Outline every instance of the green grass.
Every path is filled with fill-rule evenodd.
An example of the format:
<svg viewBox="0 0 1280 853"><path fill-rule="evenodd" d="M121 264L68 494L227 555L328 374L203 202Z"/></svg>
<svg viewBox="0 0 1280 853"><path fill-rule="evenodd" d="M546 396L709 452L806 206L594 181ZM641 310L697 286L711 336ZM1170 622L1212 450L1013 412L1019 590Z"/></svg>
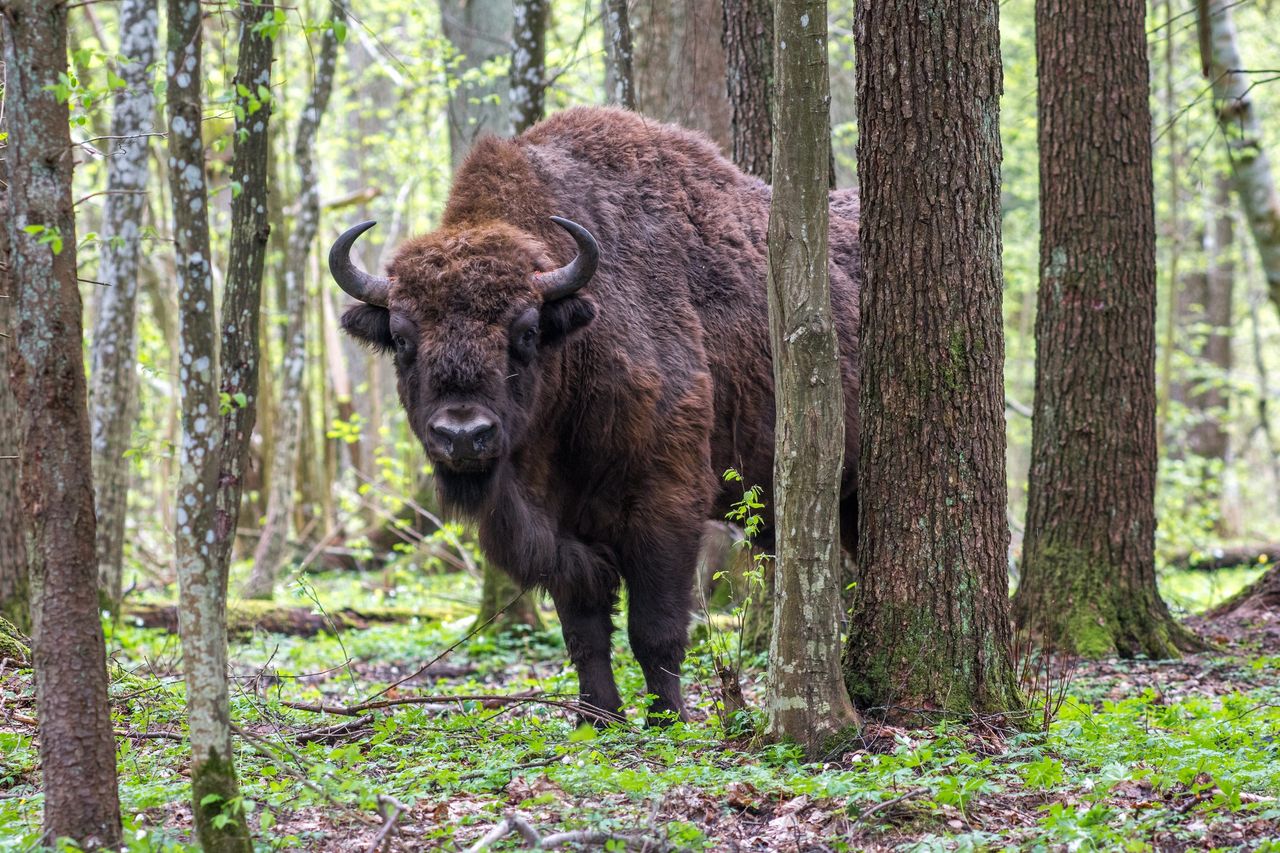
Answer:
<svg viewBox="0 0 1280 853"><path fill-rule="evenodd" d="M342 721L288 709L281 699L355 702L431 658L466 633L468 582L455 577L409 579L404 590L393 575L377 603L425 608L420 620L304 639L257 633L233 644L233 718L268 754L240 737L236 741L243 793L261 849L307 849L373 836L381 794L411 807L404 820L416 848L464 848L513 808L529 815L542 832L583 828L655 835L677 849L722 849L730 838L759 847L806 837L839 849L1153 849L1240 837L1250 849L1278 850L1261 829L1280 820L1280 698L1275 659L1219 658L1194 664L1114 663L1082 674L1050 730L1002 739L955 723L917 732L871 725L861 748L822 764L806 764L790 746L760 746L724 732L714 714L710 647L702 641L692 651L685 681L702 721L654 732L637 727L643 682L620 634L616 664L624 696L632 698L632 725L601 731L577 728L561 709L535 705L494 709L472 702L381 711L362 735L334 743L297 743L290 733ZM571 693L576 686L557 631L472 640L449 657L449 675L402 693ZM121 797L132 851L187 850L185 752L183 742L120 739ZM113 686L117 726L137 732L180 728L183 701L173 637L123 624L111 630L108 643L116 662L135 675ZM40 806L35 743L29 733L0 731L0 850L25 850L37 839ZM369 606L377 596L355 575L320 578L299 600L319 600L326 607ZM763 691L763 659L748 667L748 693ZM4 684L6 705L21 697L25 683L10 677ZM494 849L516 849L511 838Z"/></svg>

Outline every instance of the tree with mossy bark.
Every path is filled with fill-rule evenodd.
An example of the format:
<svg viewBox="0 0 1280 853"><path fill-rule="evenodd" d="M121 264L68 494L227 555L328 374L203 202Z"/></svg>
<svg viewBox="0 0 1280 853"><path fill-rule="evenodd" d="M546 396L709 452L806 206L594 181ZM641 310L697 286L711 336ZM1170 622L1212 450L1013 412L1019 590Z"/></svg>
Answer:
<svg viewBox="0 0 1280 853"><path fill-rule="evenodd" d="M32 646L44 811L42 839L70 839L79 848L118 848L121 838L115 745L108 699L105 643L98 608L94 500L91 472L90 431L82 342L82 304L77 279L77 234L72 192L73 149L68 102L58 96L67 75L67 4L50 0L12 0L0 6L4 68L6 137L3 155L7 203L0 226L7 229L12 327L10 372L1 382L12 387L17 417L17 446L0 449L0 465L19 467L22 527L31 586Z"/></svg>
<svg viewBox="0 0 1280 853"><path fill-rule="evenodd" d="M1036 327L1036 383L1027 516L1021 581L1013 602L1016 623L1058 649L1087 656L1120 655L1170 658L1203 645L1174 620L1157 589L1154 560L1156 455L1155 307L1156 303L1155 229L1145 3L1138 0L1086 5L1070 0L1038 0L1036 8L1039 81L1039 126L1041 214L1040 281Z"/></svg>
<svg viewBox="0 0 1280 853"><path fill-rule="evenodd" d="M774 58L778 108L773 118L773 190L768 227L767 295L777 414L774 458L776 558L772 591L774 602L765 708L768 737L798 742L813 759L825 753L832 738L860 724L842 680L840 667L841 553L839 517L845 441L845 418L839 352L828 271L828 137L827 0L777 0Z"/></svg>
<svg viewBox="0 0 1280 853"><path fill-rule="evenodd" d="M862 292L858 574L846 648L845 676L855 702L887 716L916 722L934 717L1018 712L1022 705L1014 674L1008 605L1001 256L999 102L1002 82L997 0L906 1L859 4L857 14L858 164L862 209L860 233L865 279Z"/></svg>

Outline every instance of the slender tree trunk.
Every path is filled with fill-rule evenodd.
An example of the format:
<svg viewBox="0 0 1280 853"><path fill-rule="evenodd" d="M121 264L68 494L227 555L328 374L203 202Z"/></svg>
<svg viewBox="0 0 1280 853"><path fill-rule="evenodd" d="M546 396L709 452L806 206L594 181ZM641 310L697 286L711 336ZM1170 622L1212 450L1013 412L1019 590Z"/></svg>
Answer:
<svg viewBox="0 0 1280 853"><path fill-rule="evenodd" d="M632 0L630 6L634 50L633 69L636 108L644 114L665 122L671 122L703 132L727 153L732 150L730 108L725 86L726 64L722 35L721 9L715 0Z"/></svg>
<svg viewBox="0 0 1280 853"><path fill-rule="evenodd" d="M841 569L839 514L844 441L844 405L828 272L828 136L827 0L777 0L776 74L779 107L773 129L776 153L768 241L768 298L777 406L775 465L777 556L766 706L769 737L796 741L812 757L819 757L832 737L858 723L840 671Z"/></svg>
<svg viewBox="0 0 1280 853"><path fill-rule="evenodd" d="M192 805L197 837L205 853L252 850L245 814L237 808L238 786L232 754L227 673L226 616L227 575L215 548L220 442L218 340L214 321L207 191L201 130L203 86L201 8L194 0L167 0L168 129L169 173L179 297L179 374L182 430L175 530L180 623L191 750Z"/></svg>
<svg viewBox="0 0 1280 853"><path fill-rule="evenodd" d="M332 92L336 66L338 42L333 26L324 29L311 90L298 126L293 153L299 176L298 216L288 236L284 312L287 318L282 369L279 379L278 411L267 502L266 522L254 554L254 566L242 594L252 598L271 598L274 594L278 569L283 559L296 486L306 359L306 277L308 257L317 232L319 216L318 178L314 162L315 141ZM345 17L336 1L330 10L335 25Z"/></svg>
<svg viewBox="0 0 1280 853"><path fill-rule="evenodd" d="M1202 33L1201 41L1202 63L1213 89L1218 125L1225 140L1231 165L1232 182L1256 245L1272 304L1280 312L1280 198L1269 158L1262 146L1263 135L1253 96L1253 86L1239 52L1231 10L1235 0L1197 0ZM1202 55L1208 47L1209 56Z"/></svg>
<svg viewBox="0 0 1280 853"><path fill-rule="evenodd" d="M20 423L10 375L10 366L15 360L13 310L18 295L10 260L8 227L0 226L0 336L0 405L0 617L8 620L24 632L30 632L29 585L20 490ZM0 141L0 211L8 217L8 159L6 143ZM6 61L4 43L7 28L0 25L0 64ZM0 115L0 136L8 132L8 123ZM0 77L4 73L0 65Z"/></svg>
<svg viewBox="0 0 1280 853"><path fill-rule="evenodd" d="M1156 450L1155 339L1155 233L1145 3L1139 0L1087 5L1069 0L1038 0L1036 11L1040 98L1041 274L1036 332L1036 384L1023 575L1013 606L1017 623L1063 650L1095 657L1112 653L1167 658L1200 646L1171 616L1157 589L1154 562Z"/></svg>
<svg viewBox="0 0 1280 853"><path fill-rule="evenodd" d="M510 72L510 119L514 133L521 133L542 119L544 114L546 81L545 56L546 31L549 11L549 0L515 0L512 31L513 39Z"/></svg>
<svg viewBox="0 0 1280 853"><path fill-rule="evenodd" d="M858 168L862 194L861 240L865 278L862 294L859 502L859 580L855 593L845 663L851 695L861 706L886 708L888 716L914 719L919 708L953 714L1010 712L1022 707L1013 673L1008 603L1001 250L999 101L1002 85L997 0L902 1L895 3L862 2L857 12Z"/></svg>
<svg viewBox="0 0 1280 853"><path fill-rule="evenodd" d="M273 0L242 4L237 71L233 84L237 89L235 146L232 166L233 188L229 261L222 303L220 402L223 408L219 453L219 469L214 530L214 549L220 572L225 578L231 560L248 463L249 444L257 414L259 361L259 325L264 265L271 229L268 219L270 122L273 107L270 89L274 42L261 31L260 24L273 19Z"/></svg>
<svg viewBox="0 0 1280 853"><path fill-rule="evenodd" d="M113 613L118 613L122 592L124 539L131 463L124 455L129 445L136 412L135 318L138 287L140 242L149 176L149 137L142 135L155 130L155 106L151 69L156 57L158 41L158 12L156 0L124 0L120 9L120 41L118 74L125 86L116 93L111 133L116 139L114 156L107 158L108 194L103 218L102 251L99 278L106 286L100 293L93 335L91 406L93 465L97 519L97 561L102 594Z"/></svg>
<svg viewBox="0 0 1280 853"><path fill-rule="evenodd" d="M455 172L478 137L486 133L507 136L510 124L507 96L508 80L502 75L481 76L483 82L475 80L475 72L509 53L512 26L513 0L439 0L443 32L452 45L458 58L450 64L448 113L452 167Z"/></svg>
<svg viewBox="0 0 1280 853"><path fill-rule="evenodd" d="M636 106L634 88L632 34L627 0L604 0L603 9L606 55L606 101L632 111Z"/></svg>
<svg viewBox="0 0 1280 853"><path fill-rule="evenodd" d="M14 316L11 361L5 383L11 382L19 413L18 446L1 455L21 456L0 464L20 466L20 486L32 596L33 644L46 839L69 837L85 848L116 847L122 838L113 731L108 704L105 646L98 608L90 434L82 344L82 307L77 280L75 219L71 191L73 161L68 106L54 94L61 75L67 74L66 5L48 0L15 0L0 8L6 74L5 109L10 134L4 153L8 182L6 219Z"/></svg>
<svg viewBox="0 0 1280 853"><path fill-rule="evenodd" d="M1192 413L1192 424L1188 439L1188 449L1196 456L1225 463L1229 448L1229 435L1224 424L1229 409L1228 380L1232 365L1232 338L1235 268L1230 254L1234 240L1229 179L1220 175L1214 182L1214 195L1204 235L1205 273L1197 280L1200 285L1191 295L1195 304L1190 319L1194 321L1191 354L1201 368L1193 378L1186 402Z"/></svg>
<svg viewBox="0 0 1280 853"><path fill-rule="evenodd" d="M772 148L771 119L773 84L773 47L774 14L771 0L722 0L723 30L723 43L727 68L726 81L731 114L732 154L734 162L744 171L767 181L772 179L771 152Z"/></svg>

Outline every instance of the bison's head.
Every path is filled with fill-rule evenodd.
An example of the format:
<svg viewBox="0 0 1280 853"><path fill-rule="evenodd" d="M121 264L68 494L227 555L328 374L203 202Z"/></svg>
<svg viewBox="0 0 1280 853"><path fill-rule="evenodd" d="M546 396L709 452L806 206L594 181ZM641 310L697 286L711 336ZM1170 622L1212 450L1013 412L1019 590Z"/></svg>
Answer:
<svg viewBox="0 0 1280 853"><path fill-rule="evenodd" d="M483 501L496 469L523 446L539 414L539 401L547 383L540 366L572 333L594 320L595 307L581 292L595 271L600 250L590 233L573 221L552 217L577 243L578 255L566 266L551 270L546 245L528 233L503 223L443 229L410 241L398 250L384 279L356 269L349 256L352 243L375 223L361 223L343 234L330 251L330 271L340 287L361 303L348 309L341 320L344 330L376 349L393 355L400 397L412 427L435 466L444 499L461 510L476 510Z"/></svg>

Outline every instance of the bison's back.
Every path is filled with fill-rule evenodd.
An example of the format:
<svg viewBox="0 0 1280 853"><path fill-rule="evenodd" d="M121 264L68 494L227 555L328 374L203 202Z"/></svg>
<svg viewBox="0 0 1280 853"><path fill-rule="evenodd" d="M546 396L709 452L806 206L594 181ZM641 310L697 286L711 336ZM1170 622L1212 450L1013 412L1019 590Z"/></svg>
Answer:
<svg viewBox="0 0 1280 853"><path fill-rule="evenodd" d="M490 151L478 149L459 175L457 185L494 188L488 194L472 192L466 204L491 206L519 227L564 241L544 224L546 215L562 215L586 225L601 244L601 265L589 289L600 308L597 320L570 358L595 375L609 376L603 387L586 388L598 404L626 410L625 423L603 417L593 428L618 432L616 448L651 450L638 434L649 431L651 441L668 442L671 433L663 418L686 409L692 396L705 395L712 432L708 479L732 465L750 481L771 489L774 410L766 289L767 236L770 190L766 184L739 171L702 135L615 108L583 107L557 113L511 142L490 141ZM857 200L852 190L832 193L830 250L833 305L840 334L850 461L856 460ZM725 488L715 512L723 512L733 490Z"/></svg>

